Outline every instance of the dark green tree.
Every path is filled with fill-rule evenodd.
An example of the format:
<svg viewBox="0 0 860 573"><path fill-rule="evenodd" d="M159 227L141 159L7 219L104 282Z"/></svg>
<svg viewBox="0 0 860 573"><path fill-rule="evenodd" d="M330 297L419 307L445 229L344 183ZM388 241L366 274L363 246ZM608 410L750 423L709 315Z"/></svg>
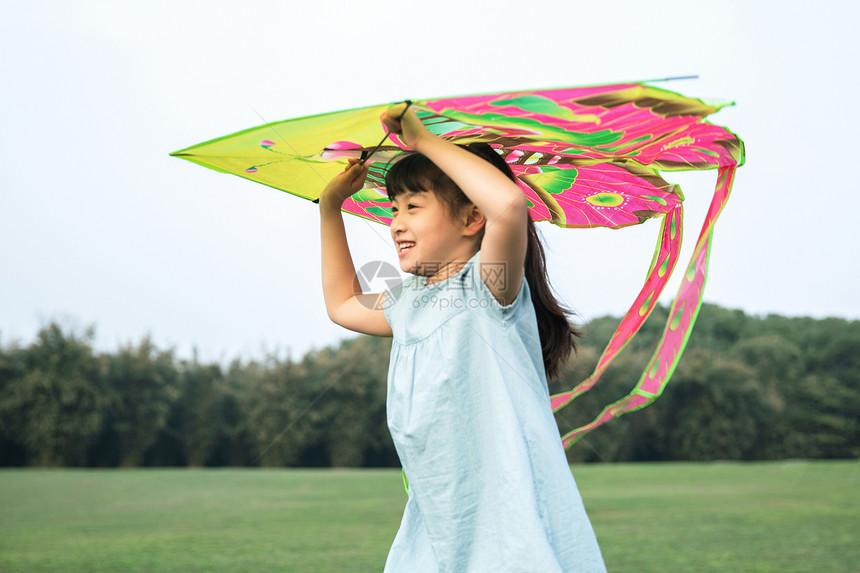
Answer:
<svg viewBox="0 0 860 573"><path fill-rule="evenodd" d="M326 441L330 465L337 467L353 467L369 465L396 465L398 461L387 427L385 408L387 375L391 341L387 339L363 336L350 340L344 341L338 349L336 358L325 373L319 372L318 383L332 386L319 409L316 421Z"/></svg>
<svg viewBox="0 0 860 573"><path fill-rule="evenodd" d="M225 421L222 417L221 403L226 399L226 382L220 366L216 364L203 365L196 358L191 361L183 362L179 394L171 420L171 428L178 436L183 446L187 464L191 467L201 467L210 459L222 433Z"/></svg>
<svg viewBox="0 0 860 573"><path fill-rule="evenodd" d="M764 387L757 379L753 369L739 361L716 357L709 350L693 349L684 357L661 399L666 413L663 423L672 431L667 440L672 460L738 460L759 459L776 437L772 423L775 418L775 409L768 400Z"/></svg>
<svg viewBox="0 0 860 573"><path fill-rule="evenodd" d="M63 330L60 325L53 322L38 331L36 341L16 354L13 365L7 364L5 378L0 396L0 415L6 435L25 448L29 465L41 466L82 465L85 461L86 448L99 432L107 405L99 360L94 354L91 344L95 331L91 326L80 333Z"/></svg>
<svg viewBox="0 0 860 573"><path fill-rule="evenodd" d="M144 454L155 442L158 433L164 426L172 403L177 397L177 382L179 375L174 360L173 351L159 351L150 339L146 337L137 345L127 344L115 354L107 355L105 379L110 390L109 430L115 435L119 450L119 466L132 468L141 464Z"/></svg>
<svg viewBox="0 0 860 573"><path fill-rule="evenodd" d="M17 466L26 465L27 459L27 453L21 441L23 437L23 429L16 425L21 422L21 417L16 415L13 403L4 404L7 397L11 395L14 380L23 377L25 370L23 352L17 344L13 344L6 348L0 345L0 466Z"/></svg>
<svg viewBox="0 0 860 573"><path fill-rule="evenodd" d="M242 377L248 385L242 398L242 410L247 414L247 425L254 449L248 453L249 461L263 466L276 467L303 465L326 465L315 461L314 458L326 459L325 453L312 454L309 450L318 450L323 446L318 429L314 423L317 415L314 411L319 400L324 397L318 385L308 382L308 370L317 362L327 365L332 359L332 350L325 349L318 352L309 352L300 363L293 362L291 358L282 359L276 355L269 355L262 363L252 362L245 365Z"/></svg>

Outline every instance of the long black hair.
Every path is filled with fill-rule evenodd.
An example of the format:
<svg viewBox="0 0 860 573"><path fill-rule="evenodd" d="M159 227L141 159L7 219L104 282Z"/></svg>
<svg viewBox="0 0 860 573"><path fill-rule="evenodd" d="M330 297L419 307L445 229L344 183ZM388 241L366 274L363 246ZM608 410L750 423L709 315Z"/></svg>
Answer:
<svg viewBox="0 0 860 573"><path fill-rule="evenodd" d="M556 379L572 353L576 351L576 338L581 336L579 329L571 322L572 312L559 302L552 291L547 273L544 249L536 227L531 217L527 217L527 235L528 241L524 267L524 276L528 282L536 314L547 379ZM396 196L406 191L418 192L427 191L435 193L452 214L460 213L462 208L473 204L457 185L439 168L424 155L408 152L390 167L386 176L386 187L389 199L393 201ZM498 153L486 143L473 143L462 147L491 163L513 181L517 180L510 167Z"/></svg>

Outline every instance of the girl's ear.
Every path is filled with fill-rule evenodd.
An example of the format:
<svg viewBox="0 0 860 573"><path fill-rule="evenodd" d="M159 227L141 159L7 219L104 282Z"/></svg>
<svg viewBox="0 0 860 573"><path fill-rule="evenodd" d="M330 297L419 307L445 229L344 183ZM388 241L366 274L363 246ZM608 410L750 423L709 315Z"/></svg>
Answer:
<svg viewBox="0 0 860 573"><path fill-rule="evenodd" d="M484 227L487 221L486 217L478 207L474 205L471 205L466 208L463 231L465 235L472 236L480 232Z"/></svg>

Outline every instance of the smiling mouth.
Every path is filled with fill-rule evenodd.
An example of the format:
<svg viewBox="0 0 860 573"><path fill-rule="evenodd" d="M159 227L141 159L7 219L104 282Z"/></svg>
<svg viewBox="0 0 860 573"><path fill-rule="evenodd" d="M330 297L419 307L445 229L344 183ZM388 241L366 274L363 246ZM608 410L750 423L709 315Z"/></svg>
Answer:
<svg viewBox="0 0 860 573"><path fill-rule="evenodd" d="M415 242L403 241L405 242L398 243L398 250L399 254L403 254L412 248L415 244Z"/></svg>

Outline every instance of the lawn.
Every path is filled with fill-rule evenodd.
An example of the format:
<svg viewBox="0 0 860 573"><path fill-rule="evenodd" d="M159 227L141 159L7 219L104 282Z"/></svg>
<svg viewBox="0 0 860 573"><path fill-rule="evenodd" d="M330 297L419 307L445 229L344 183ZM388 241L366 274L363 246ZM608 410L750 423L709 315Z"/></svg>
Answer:
<svg viewBox="0 0 860 573"><path fill-rule="evenodd" d="M0 470L0 571L151 571L155 572L238 571L360 572L381 570L406 501L399 470L255 470L251 469L31 470ZM851 571L860 568L860 465L855 461L835 462L787 462L760 464L631 464L575 466L574 471L610 572L691 571Z"/></svg>

